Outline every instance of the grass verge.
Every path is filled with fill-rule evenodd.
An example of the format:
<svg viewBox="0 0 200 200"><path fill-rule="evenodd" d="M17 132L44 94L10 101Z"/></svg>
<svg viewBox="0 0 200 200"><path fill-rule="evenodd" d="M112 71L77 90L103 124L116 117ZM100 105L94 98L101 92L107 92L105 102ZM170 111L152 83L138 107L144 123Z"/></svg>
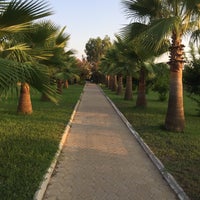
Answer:
<svg viewBox="0 0 200 200"><path fill-rule="evenodd" d="M64 91L62 100L58 106L50 102L40 102L40 94L34 93L32 96L33 114L28 116L20 115L16 115L17 103L17 99L8 98L6 101L0 100L0 159L0 199L5 200L10 200L17 199L23 200L32 199L41 181L43 176L50 165L53 158L58 148L59 143L67 123L83 88L83 86L77 85L71 85L68 89Z"/></svg>
<svg viewBox="0 0 200 200"><path fill-rule="evenodd" d="M185 115L186 121L186 127L184 133L175 133L164 130L163 127L166 112L167 108L167 102L162 102L158 101L157 94L153 92L149 92L147 96L147 100L148 104L147 108L135 108L136 93L134 96L133 101L124 101L122 96L118 96L113 92L103 87L105 93L111 99L132 125L148 145L158 158L162 161L166 168L175 178L187 194L192 200L196 200L200 199L200 130L200 121L196 111L197 105L196 103L186 96L184 96Z"/></svg>

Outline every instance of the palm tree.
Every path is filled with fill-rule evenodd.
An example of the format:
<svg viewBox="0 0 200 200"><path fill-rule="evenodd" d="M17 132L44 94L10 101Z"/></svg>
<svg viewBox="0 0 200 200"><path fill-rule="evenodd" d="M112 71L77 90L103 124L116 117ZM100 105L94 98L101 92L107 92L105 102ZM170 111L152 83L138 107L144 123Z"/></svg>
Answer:
<svg viewBox="0 0 200 200"><path fill-rule="evenodd" d="M4 67L6 70L6 76L5 73L0 74L0 91L4 91L8 90L11 86L16 85L17 82L22 82L21 87L21 95L27 97L27 102L30 101L29 88L29 84L35 87L39 90L44 90L49 94L53 91L47 80L49 77L45 70L41 70L37 67L37 63L32 60L31 56L26 53L31 49L25 44L18 44L18 41L21 35L18 34L24 31L29 29L30 23L34 20L51 15L52 14L47 3L43 1L16 1L14 0L9 2L0 1L0 21L1 29L0 27L1 45L1 56L5 59L1 59L2 62L1 67ZM32 106L26 106L27 109L21 110L21 104L19 104L18 109L24 113L32 113ZM10 62L11 59L16 62ZM17 69L13 70L17 65ZM6 86L5 86L4 82L7 82ZM10 46L6 49L5 48L6 46Z"/></svg>
<svg viewBox="0 0 200 200"><path fill-rule="evenodd" d="M55 67L56 66L52 66L52 60L54 60L54 62L61 62L57 57L56 59L55 54L59 55L60 53L60 48L64 49L64 47L56 47L58 46L57 42L57 38L59 34L59 27L54 24L53 22L49 21L42 21L40 22L34 23L31 27L29 32L27 33L25 39L26 39L26 43L31 47L32 51L32 56L41 64L46 65L42 67L48 66L48 71L53 71ZM50 100L45 93L42 93L42 100ZM52 76L51 72L49 76ZM60 55L59 58L61 59Z"/></svg>
<svg viewBox="0 0 200 200"><path fill-rule="evenodd" d="M143 29L140 29L140 33L135 29L136 25L140 24L139 21L133 23L129 26L129 30L133 33L135 32L140 39L141 43L146 46L147 49L154 50L158 50L162 44L164 39L171 37L170 58L169 64L170 68L170 90L169 95L168 108L166 117L165 122L165 128L168 130L182 132L185 126L185 122L183 100L183 91L182 76L182 72L184 65L184 46L182 43L183 36L190 31L195 31L193 30L199 29L199 15L200 17L199 3L194 0L175 0L177 1L165 0L161 1L155 0L127 0L122 2L126 9L126 11L129 15L129 17L137 17L134 19L142 19L146 22L146 26L143 26Z"/></svg>
<svg viewBox="0 0 200 200"><path fill-rule="evenodd" d="M66 64L61 66L63 67L58 68L56 72L54 74L54 78L56 79L57 83L57 92L60 94L62 94L62 91L64 87L67 88L70 80L72 84L73 83L78 82L80 79L80 72L79 67L78 69L79 64L77 60L73 55L73 52L71 51L67 51L65 54L66 58L65 59Z"/></svg>
<svg viewBox="0 0 200 200"><path fill-rule="evenodd" d="M33 62L33 61L41 68L46 69L46 68L50 71L49 67L44 65L49 65L54 72L50 75L53 76L54 73L54 78L56 78L57 84L57 92L62 94L62 85L63 81L61 77L61 70L67 63L69 66L69 62L67 59L71 53L69 50L66 54L64 51L66 45L66 41L69 39L69 35L64 34L65 27L60 31L58 27L49 21L41 21L43 22L36 23L32 25L29 32L26 32L25 36L19 39L25 42L28 46L29 54L25 56L20 55L16 57L15 51L10 52L7 57L13 60L23 63L28 61ZM32 113L32 106L30 96L30 90L28 82L22 82L21 85L20 96L18 106L18 112L28 114ZM42 94L42 100L52 100L52 97L50 96L44 91ZM69 76L69 72L66 71L64 74L62 70L62 76ZM22 51L23 55L27 52ZM49 80L49 86L50 84L50 78ZM54 98L56 95L54 92Z"/></svg>
<svg viewBox="0 0 200 200"><path fill-rule="evenodd" d="M133 46L132 42L123 40L123 39L116 35L117 40L115 41L115 45L119 53L118 56L120 60L120 64L118 67L119 73L121 69L121 73L122 71L126 78L126 84L124 98L126 100L131 100L132 98L133 93L132 88L133 77L134 75L135 77L139 70L138 66L139 60L138 56L135 51L135 47Z"/></svg>
<svg viewBox="0 0 200 200"><path fill-rule="evenodd" d="M123 91L119 91L119 87L120 89L122 87L117 80L119 78L117 78L119 74L116 70L118 65L119 65L118 56L118 52L114 45L113 46L109 48L106 52L104 57L99 61L101 61L100 63L101 71L105 74L106 74L107 85L109 89L111 89L113 91L117 91L117 94L121 93Z"/></svg>
<svg viewBox="0 0 200 200"><path fill-rule="evenodd" d="M34 59L39 67L48 70L46 71L50 71L46 64L48 64L48 60L50 60L53 55L53 48L55 48L55 44L56 36L58 33L59 28L53 22L49 21L40 21L42 22L33 23L31 26L29 31L27 31L22 39L30 48L29 54L31 55L32 60ZM31 111L28 112L28 107L30 108L29 109L32 107L30 97L27 99L28 96L30 96L30 89L28 89L29 85L26 83L22 83L22 86L20 95L18 106L18 112L23 113L31 113ZM42 91L42 100L52 100L52 97L48 95L49 94L44 91ZM56 96L56 91L55 89L54 96L55 98ZM25 96L23 91L27 91ZM50 84L50 80L49 78L49 83L47 84ZM28 101L29 103L29 107L28 105ZM50 72L49 75L50 77ZM27 110L26 112L24 111Z"/></svg>
<svg viewBox="0 0 200 200"><path fill-rule="evenodd" d="M133 43L135 47L135 54L137 55L138 59L139 76L138 81L138 88L136 104L137 107L145 107L147 106L146 93L146 81L151 79L155 77L154 71L153 69L155 65L154 60L155 62L155 56L157 56L163 53L164 50L165 52L166 47L164 46L162 46L163 50L159 50L157 53L158 55L155 55L157 54L153 51L146 51L145 47L136 40L134 41L133 39Z"/></svg>

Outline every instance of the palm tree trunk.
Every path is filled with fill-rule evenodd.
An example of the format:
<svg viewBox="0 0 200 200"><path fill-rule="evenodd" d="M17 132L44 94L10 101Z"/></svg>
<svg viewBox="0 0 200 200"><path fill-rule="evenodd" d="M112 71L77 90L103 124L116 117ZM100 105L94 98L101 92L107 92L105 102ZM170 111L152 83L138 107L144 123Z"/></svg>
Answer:
<svg viewBox="0 0 200 200"><path fill-rule="evenodd" d="M184 61L183 58L183 47L184 47L181 43L181 37L176 37L178 36L174 33L173 32L172 41L172 46L170 49L170 53L171 55L169 64L170 66L170 86L169 97L167 113L165 121L165 128L168 130L172 131L181 132L184 130L185 124L184 110L183 101L183 92L182 73Z"/></svg>
<svg viewBox="0 0 200 200"><path fill-rule="evenodd" d="M65 80L65 82L64 87L67 88L69 87L69 83L68 80Z"/></svg>
<svg viewBox="0 0 200 200"><path fill-rule="evenodd" d="M114 74L113 79L112 91L117 91L117 76L115 75Z"/></svg>
<svg viewBox="0 0 200 200"><path fill-rule="evenodd" d="M109 85L109 89L112 90L114 83L114 79L112 75L110 77Z"/></svg>
<svg viewBox="0 0 200 200"><path fill-rule="evenodd" d="M139 83L138 90L138 94L136 104L137 107L146 107L147 103L146 98L146 89L145 76L145 72L143 68L141 68L140 72Z"/></svg>
<svg viewBox="0 0 200 200"><path fill-rule="evenodd" d="M17 111L18 113L27 114L31 114L32 112L32 105L30 95L30 88L28 84L27 83L23 83L21 84L20 95L18 105Z"/></svg>
<svg viewBox="0 0 200 200"><path fill-rule="evenodd" d="M63 83L62 80L57 80L57 92L60 94L62 94Z"/></svg>
<svg viewBox="0 0 200 200"><path fill-rule="evenodd" d="M110 82L110 75L107 75L107 88L109 88Z"/></svg>
<svg viewBox="0 0 200 200"><path fill-rule="evenodd" d="M132 90L132 76L131 75L127 75L126 78L126 86L124 99L127 100L132 100L133 93Z"/></svg>
<svg viewBox="0 0 200 200"><path fill-rule="evenodd" d="M118 84L117 91L117 95L121 95L123 92L123 77L120 73L120 75L118 75Z"/></svg>
<svg viewBox="0 0 200 200"><path fill-rule="evenodd" d="M107 88L110 88L110 75L107 75Z"/></svg>

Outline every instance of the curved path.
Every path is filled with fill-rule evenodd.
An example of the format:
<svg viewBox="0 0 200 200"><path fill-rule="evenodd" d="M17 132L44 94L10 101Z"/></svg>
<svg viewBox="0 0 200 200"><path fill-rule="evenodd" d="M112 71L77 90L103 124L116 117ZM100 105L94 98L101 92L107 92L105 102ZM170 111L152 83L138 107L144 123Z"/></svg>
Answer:
<svg viewBox="0 0 200 200"><path fill-rule="evenodd" d="M58 163L51 179L43 200L173 200L177 199L175 194L162 177L162 176L120 118L100 90L97 85L87 83L84 89L81 101L74 119L66 142L58 160Z"/></svg>

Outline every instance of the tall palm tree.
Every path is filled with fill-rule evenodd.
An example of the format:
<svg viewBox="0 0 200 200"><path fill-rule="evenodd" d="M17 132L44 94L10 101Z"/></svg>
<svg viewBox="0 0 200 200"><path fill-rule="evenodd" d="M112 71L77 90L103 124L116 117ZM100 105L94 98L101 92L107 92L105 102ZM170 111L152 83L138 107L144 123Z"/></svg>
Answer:
<svg viewBox="0 0 200 200"><path fill-rule="evenodd" d="M21 92L26 95L28 90L27 82L38 89L47 91L47 93L52 92L52 89L47 81L49 77L45 70L40 71L35 62L32 62L31 56L29 56L26 52L30 50L29 46L23 43L18 44L19 35L21 37L20 33L22 34L23 31L27 31L32 21L44 17L48 16L52 14L47 3L46 2L37 0L33 1L21 1L14 0L10 1L0 1L0 21L1 53L1 57L3 57L1 67L5 69L6 73L0 74L0 91L5 91L18 82L23 82ZM21 112L29 113L33 112L30 106L27 112L23 111ZM5 86L4 82L7 82L6 86ZM13 70L18 65L17 69ZM5 50L8 51L4 54ZM14 62L9 61L12 59ZM8 48L5 49L6 45ZM6 62L3 61L6 59ZM28 99L30 98L28 95ZM13 53L7 53L12 52Z"/></svg>
<svg viewBox="0 0 200 200"><path fill-rule="evenodd" d="M170 88L168 106L167 113L165 121L165 128L168 130L182 132L185 126L185 122L183 100L183 91L182 76L182 72L184 65L184 46L182 43L183 36L187 33L199 29L200 5L199 1L193 0L178 0L174 1L170 0L127 0L122 2L126 9L126 11L129 15L129 17L137 17L134 19L142 19L146 21L146 26L143 26L143 29L140 29L140 33L135 29L136 25L139 26L139 21L132 23L129 27L131 32L137 34L140 39L141 43L151 50L157 50L162 44L164 39L171 38L170 57L169 65L170 67Z"/></svg>

